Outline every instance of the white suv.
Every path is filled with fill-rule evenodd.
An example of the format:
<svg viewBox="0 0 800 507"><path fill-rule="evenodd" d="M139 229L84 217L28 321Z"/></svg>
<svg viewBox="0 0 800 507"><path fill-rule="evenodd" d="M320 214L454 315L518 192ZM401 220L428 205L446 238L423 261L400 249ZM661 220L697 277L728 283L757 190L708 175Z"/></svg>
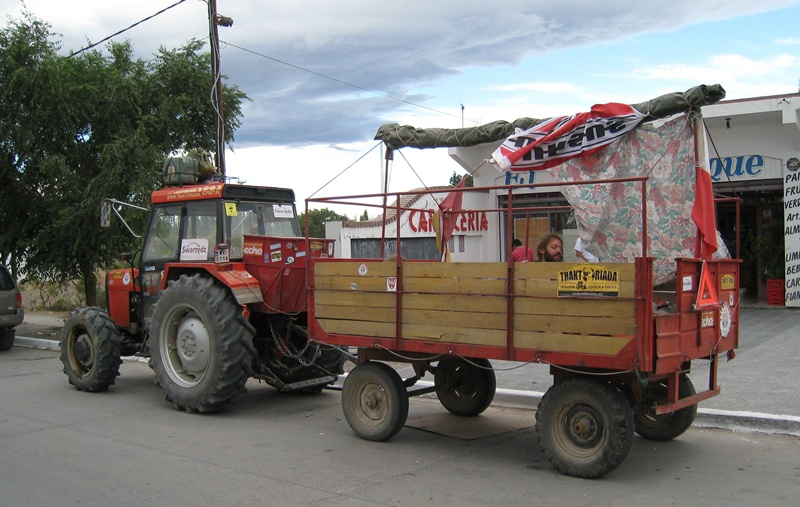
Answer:
<svg viewBox="0 0 800 507"><path fill-rule="evenodd" d="M0 265L0 351L6 351L12 348L15 338L15 327L24 321L24 309L22 305L22 297L13 277L5 266Z"/></svg>

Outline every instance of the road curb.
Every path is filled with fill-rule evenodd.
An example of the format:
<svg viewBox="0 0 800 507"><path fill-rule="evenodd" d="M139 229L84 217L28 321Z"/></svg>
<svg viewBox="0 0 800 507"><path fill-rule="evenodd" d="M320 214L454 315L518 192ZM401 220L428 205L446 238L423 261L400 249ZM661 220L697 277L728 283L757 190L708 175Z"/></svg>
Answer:
<svg viewBox="0 0 800 507"><path fill-rule="evenodd" d="M702 428L722 429L731 431L794 436L800 437L800 417L787 415L776 415L763 413L699 408L693 427ZM535 410L544 393L536 391L528 391L508 389L497 389L492 403L497 406L529 410ZM16 336L15 345L32 348L60 351L60 345L58 341L53 340ZM433 382L427 381L418 381L414 387L419 389L433 387ZM341 386L346 374L340 376L337 385ZM147 361L140 358L130 357L124 360ZM434 394L427 394L421 396L435 398Z"/></svg>
<svg viewBox="0 0 800 507"><path fill-rule="evenodd" d="M15 336L14 345L19 346L48 350L60 351L60 342L55 340L34 338L18 336Z"/></svg>

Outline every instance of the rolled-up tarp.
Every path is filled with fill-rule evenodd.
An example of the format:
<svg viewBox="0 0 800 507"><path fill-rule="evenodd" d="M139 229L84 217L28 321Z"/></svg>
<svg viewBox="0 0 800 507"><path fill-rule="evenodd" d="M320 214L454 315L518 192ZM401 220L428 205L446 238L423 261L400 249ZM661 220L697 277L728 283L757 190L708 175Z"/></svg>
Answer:
<svg viewBox="0 0 800 507"><path fill-rule="evenodd" d="M526 130L535 125L548 120L523 117L510 122L500 120L474 127L457 129L433 128L418 128L391 123L382 125L375 136L375 140L381 140L390 149L409 147L421 149L451 147L465 147L502 140L514 134L517 129ZM695 86L684 92L677 92L663 95L647 101L630 105L648 116L642 122L646 122L688 112L693 109L712 104L724 99L725 91L720 84Z"/></svg>

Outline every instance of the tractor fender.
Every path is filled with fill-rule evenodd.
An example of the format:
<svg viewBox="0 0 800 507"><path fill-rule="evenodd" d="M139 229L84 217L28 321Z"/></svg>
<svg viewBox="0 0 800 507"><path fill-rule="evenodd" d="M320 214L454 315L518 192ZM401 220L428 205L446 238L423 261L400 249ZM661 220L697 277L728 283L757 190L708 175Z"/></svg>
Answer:
<svg viewBox="0 0 800 507"><path fill-rule="evenodd" d="M163 280L166 286L166 280L176 279L188 272L206 271L229 289L238 303L243 306L247 304L264 302L258 279L250 274L244 267L244 263L237 263L222 265L203 263L194 264L190 266L185 263L175 266L166 266Z"/></svg>

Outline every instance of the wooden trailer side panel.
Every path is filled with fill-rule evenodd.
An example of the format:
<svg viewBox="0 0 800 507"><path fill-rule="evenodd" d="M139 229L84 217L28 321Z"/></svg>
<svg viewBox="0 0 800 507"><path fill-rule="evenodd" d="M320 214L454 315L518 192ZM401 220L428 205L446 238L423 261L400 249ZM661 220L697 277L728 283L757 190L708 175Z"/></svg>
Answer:
<svg viewBox="0 0 800 507"><path fill-rule="evenodd" d="M584 362L589 356L613 357L614 367L619 367L619 357L632 361L636 351L637 322L636 301L636 273L633 264L603 264L617 278L609 283L615 288L612 296L591 298L559 295L565 287L560 281L564 272L583 265L575 263L521 263L510 268L507 263L469 263L405 262L398 268L397 263L361 260L328 262L321 260L314 262L311 281L311 323L309 327L313 339L325 342L352 345L364 345L372 338L394 340L393 349L437 352L453 350L453 347L468 346L496 349L489 356L503 359L530 360L547 356L547 361L568 359L569 364ZM509 285L509 271L513 281Z"/></svg>

